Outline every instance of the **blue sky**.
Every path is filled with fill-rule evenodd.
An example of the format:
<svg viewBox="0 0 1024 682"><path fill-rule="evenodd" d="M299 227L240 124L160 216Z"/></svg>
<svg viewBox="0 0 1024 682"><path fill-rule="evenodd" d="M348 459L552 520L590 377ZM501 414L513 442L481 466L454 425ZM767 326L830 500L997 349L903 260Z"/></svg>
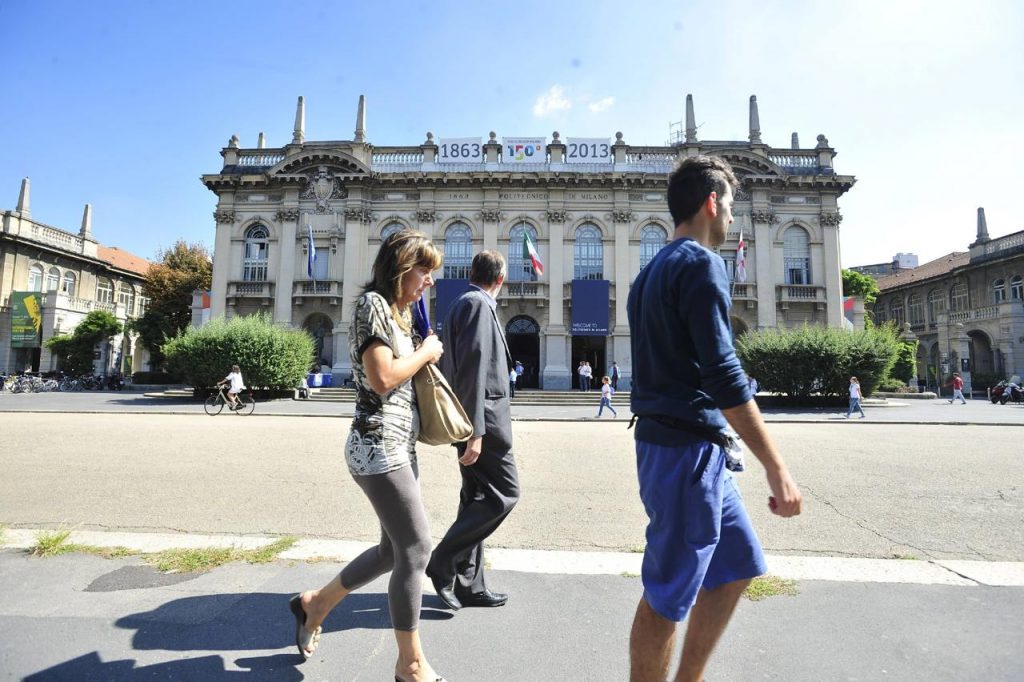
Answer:
<svg viewBox="0 0 1024 682"><path fill-rule="evenodd" d="M0 141L0 208L14 209L22 176L31 178L33 218L77 232L85 202L93 204L95 238L148 258L180 237L213 245L215 197L197 179L222 167L219 152L234 133L249 147L264 130L270 147L289 143L297 95L305 95L307 140L352 139L358 95L368 96L368 140L377 145L420 144L429 129L439 136L551 136L612 136L619 130L631 144L664 144L670 122L682 119L686 93L693 93L702 140L746 139L748 95L758 95L763 140L786 148L794 130L806 148L823 132L838 152L836 171L857 176L858 184L841 200L843 265L888 261L896 252L915 252L924 261L967 246L974 238L976 207L985 206L992 237L1024 229L1017 204L1024 106L1024 3L996 0L975 3L897 0L850 3L789 1L559 2L270 2L75 2L4 0L0 3Z"/></svg>

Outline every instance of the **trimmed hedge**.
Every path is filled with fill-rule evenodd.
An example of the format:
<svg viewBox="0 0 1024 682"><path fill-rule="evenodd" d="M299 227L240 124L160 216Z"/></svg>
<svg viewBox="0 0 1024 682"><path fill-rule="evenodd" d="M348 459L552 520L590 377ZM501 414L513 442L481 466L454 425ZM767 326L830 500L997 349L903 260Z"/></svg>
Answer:
<svg viewBox="0 0 1024 682"><path fill-rule="evenodd" d="M762 390L780 393L797 400L807 400L816 395L827 397L848 395L849 376L858 376L864 396L870 395L886 375L896 359L899 341L893 328L886 326L854 331L805 325L801 328L768 330L744 334L736 340L737 353L748 374L756 377Z"/></svg>
<svg viewBox="0 0 1024 682"><path fill-rule="evenodd" d="M153 371L142 371L136 372L132 375L132 383L138 385L165 385L182 383L182 377L178 375L165 372Z"/></svg>
<svg viewBox="0 0 1024 682"><path fill-rule="evenodd" d="M234 363L240 366L246 386L252 389L266 389L289 390L299 386L313 360L315 346L312 338L304 331L275 326L268 315L260 314L251 316L212 320L202 327L187 329L164 345L163 349L170 371L181 375L196 388L212 386L225 377Z"/></svg>

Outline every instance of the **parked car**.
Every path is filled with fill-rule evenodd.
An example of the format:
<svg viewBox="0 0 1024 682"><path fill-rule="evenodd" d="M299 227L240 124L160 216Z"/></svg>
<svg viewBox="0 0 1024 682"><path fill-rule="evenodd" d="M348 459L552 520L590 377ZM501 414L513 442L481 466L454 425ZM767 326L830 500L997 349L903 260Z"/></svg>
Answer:
<svg viewBox="0 0 1024 682"><path fill-rule="evenodd" d="M1024 402L1024 388L1014 382L1005 380L1000 382L990 390L990 399L993 404L1005 404L1009 402L1019 403Z"/></svg>

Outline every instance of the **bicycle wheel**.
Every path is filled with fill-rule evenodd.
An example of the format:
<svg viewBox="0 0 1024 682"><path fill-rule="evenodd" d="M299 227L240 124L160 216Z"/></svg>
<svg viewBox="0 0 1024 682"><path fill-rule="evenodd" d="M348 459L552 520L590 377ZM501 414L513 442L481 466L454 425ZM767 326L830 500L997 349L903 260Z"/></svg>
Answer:
<svg viewBox="0 0 1024 682"><path fill-rule="evenodd" d="M242 415L246 415L250 414L254 411L255 401L251 395L240 395L236 397L240 406L236 411L237 414Z"/></svg>
<svg viewBox="0 0 1024 682"><path fill-rule="evenodd" d="M224 402L221 400L219 394L208 397L204 404L204 408L207 414L213 416L219 415L224 406Z"/></svg>

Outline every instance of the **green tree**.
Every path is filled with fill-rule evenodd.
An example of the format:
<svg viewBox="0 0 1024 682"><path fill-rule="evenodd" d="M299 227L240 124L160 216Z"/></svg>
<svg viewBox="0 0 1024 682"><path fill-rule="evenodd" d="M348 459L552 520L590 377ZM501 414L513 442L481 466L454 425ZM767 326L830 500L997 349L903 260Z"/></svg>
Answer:
<svg viewBox="0 0 1024 682"><path fill-rule="evenodd" d="M59 360L59 365L63 371L73 375L90 374L94 371L94 362L93 355L96 344L105 341L121 332L123 328L114 315L106 311L92 311L78 324L72 334L55 336L46 341L46 345Z"/></svg>
<svg viewBox="0 0 1024 682"><path fill-rule="evenodd" d="M871 277L852 270L844 269L842 271L843 296L858 296L863 298L867 306L874 303L879 293L879 288L875 279Z"/></svg>
<svg viewBox="0 0 1024 682"><path fill-rule="evenodd" d="M917 357L918 341L905 341L900 338L895 361L889 373L890 376L906 384L916 377L917 367Z"/></svg>
<svg viewBox="0 0 1024 682"><path fill-rule="evenodd" d="M151 365L155 368L164 364L163 345L188 327L191 322L192 293L196 290L208 290L212 283L212 263L208 250L201 244L191 244L179 239L171 248L158 253L159 262L152 265L147 273L143 289L149 303L146 313L131 324L131 330L139 334L143 345L151 353Z"/></svg>

